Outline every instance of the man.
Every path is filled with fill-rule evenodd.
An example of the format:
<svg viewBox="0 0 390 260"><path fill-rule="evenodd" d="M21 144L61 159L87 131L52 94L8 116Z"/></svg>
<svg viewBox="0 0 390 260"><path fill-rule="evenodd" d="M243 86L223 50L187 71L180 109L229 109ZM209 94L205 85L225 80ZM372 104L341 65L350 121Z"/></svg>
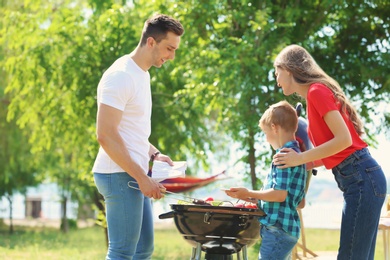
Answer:
<svg viewBox="0 0 390 260"><path fill-rule="evenodd" d="M154 247L153 220L151 198L160 199L165 188L159 183L147 176L149 161L158 160L174 165L169 157L160 153L148 140L151 130L151 97L149 69L153 66L160 67L168 60L173 60L180 43L180 37L185 32L180 22L166 15L156 15L149 19L145 23L140 41L134 51L116 60L104 74L99 82L97 98L98 107L97 118L97 137L100 147L93 169L96 186L105 199L109 244L106 259L151 259ZM138 189L130 188L128 183L135 181Z"/></svg>

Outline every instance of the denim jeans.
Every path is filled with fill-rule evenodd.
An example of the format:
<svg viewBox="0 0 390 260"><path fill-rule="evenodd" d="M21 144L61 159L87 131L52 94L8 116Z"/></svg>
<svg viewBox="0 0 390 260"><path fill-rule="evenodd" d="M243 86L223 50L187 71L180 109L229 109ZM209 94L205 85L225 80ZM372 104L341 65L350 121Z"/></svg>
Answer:
<svg viewBox="0 0 390 260"><path fill-rule="evenodd" d="M261 227L260 234L262 239L261 242L260 251L258 259L261 260L286 260L291 259L291 253L299 238L290 235L284 231L279 223L277 223L273 226L268 226L262 225Z"/></svg>
<svg viewBox="0 0 390 260"><path fill-rule="evenodd" d="M98 190L104 197L106 208L106 216L108 232L109 245L106 260L110 259L127 259L142 260L151 259L154 248L153 216L151 200L143 195L139 190L130 188L127 182L136 180L124 172L122 173L114 173L108 174L94 173L94 179ZM133 183L132 186L138 187L136 183Z"/></svg>
<svg viewBox="0 0 390 260"><path fill-rule="evenodd" d="M339 188L343 193L344 201L342 216L340 240L340 245L338 255L338 260L369 260L374 259L374 257L378 226L382 206L386 196L386 179L382 169L370 154L367 148L357 151L348 157L336 167L332 169L334 176Z"/></svg>

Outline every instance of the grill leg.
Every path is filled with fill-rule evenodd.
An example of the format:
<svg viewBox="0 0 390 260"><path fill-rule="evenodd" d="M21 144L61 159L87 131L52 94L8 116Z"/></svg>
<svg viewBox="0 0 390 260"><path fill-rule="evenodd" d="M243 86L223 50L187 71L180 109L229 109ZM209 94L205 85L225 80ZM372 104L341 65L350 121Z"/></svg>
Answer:
<svg viewBox="0 0 390 260"><path fill-rule="evenodd" d="M189 260L201 260L201 244L199 243L198 242L196 248L192 248L192 252L191 259Z"/></svg>
<svg viewBox="0 0 390 260"><path fill-rule="evenodd" d="M237 252L236 256L237 254L237 260L241 260L241 251L240 251L238 252Z"/></svg>
<svg viewBox="0 0 390 260"><path fill-rule="evenodd" d="M192 248L192 252L190 260L195 260L196 248Z"/></svg>
<svg viewBox="0 0 390 260"><path fill-rule="evenodd" d="M247 255L247 246L243 246L242 249L243 260L248 260Z"/></svg>

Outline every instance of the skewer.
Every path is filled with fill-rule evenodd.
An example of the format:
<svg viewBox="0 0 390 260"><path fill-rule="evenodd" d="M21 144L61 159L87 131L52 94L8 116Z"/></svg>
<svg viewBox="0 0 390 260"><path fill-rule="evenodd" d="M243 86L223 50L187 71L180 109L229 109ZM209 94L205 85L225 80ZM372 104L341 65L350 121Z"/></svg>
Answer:
<svg viewBox="0 0 390 260"><path fill-rule="evenodd" d="M164 194L168 194L181 197L181 198L171 196L171 198L173 198L187 202L200 205L210 205L210 204L203 200L198 199L187 196L182 195L172 192L163 189L159 190ZM140 190L140 189L131 185L131 183L137 184L137 182L135 181L129 181L127 186L133 189ZM188 201L189 198L192 201Z"/></svg>

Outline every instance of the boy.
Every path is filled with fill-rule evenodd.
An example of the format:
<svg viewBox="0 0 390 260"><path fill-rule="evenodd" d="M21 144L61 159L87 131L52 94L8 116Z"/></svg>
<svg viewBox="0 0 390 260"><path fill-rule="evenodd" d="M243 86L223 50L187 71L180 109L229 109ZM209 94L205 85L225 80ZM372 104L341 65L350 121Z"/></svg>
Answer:
<svg viewBox="0 0 390 260"><path fill-rule="evenodd" d="M279 260L284 259L290 259L292 250L298 241L300 234L300 221L298 213L296 209L301 201L304 199L306 179L306 171L305 164L284 169L277 169L273 163L272 168L266 179L263 189L258 191L251 190L241 187L237 188L233 187L225 193L234 198L245 200L255 199L259 200L259 205L267 215L258 219L262 225L260 232L262 239L259 256L259 259L275 259ZM259 126L265 134L267 142L278 152L281 148L291 148L300 153L298 141L297 143L295 136L298 125L298 117L294 108L287 101L281 101L269 107L262 116L259 122Z"/></svg>

